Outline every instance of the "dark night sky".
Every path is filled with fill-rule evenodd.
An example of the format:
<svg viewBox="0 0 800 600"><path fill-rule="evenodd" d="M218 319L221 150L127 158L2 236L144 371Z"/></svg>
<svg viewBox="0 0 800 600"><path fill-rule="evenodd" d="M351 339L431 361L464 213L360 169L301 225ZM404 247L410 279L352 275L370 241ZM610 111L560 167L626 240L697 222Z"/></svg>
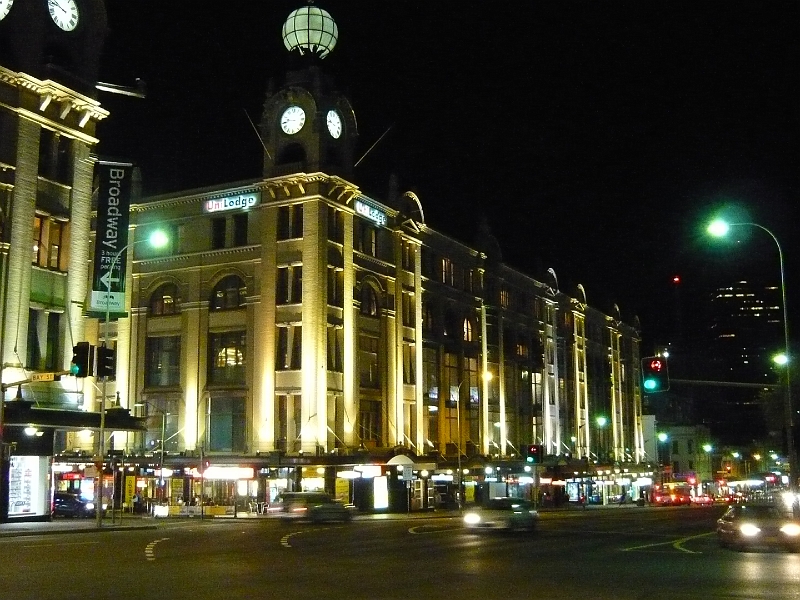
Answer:
<svg viewBox="0 0 800 600"><path fill-rule="evenodd" d="M683 300L689 309L705 283L731 263L731 255L711 248L701 227L713 209L731 201L747 211L745 218L770 228L784 245L790 306L800 305L796 239L800 126L800 10L797 2L572 2L384 1L326 0L316 4L329 11L339 26L339 44L323 63L352 102L359 125L361 155L392 127L356 169L354 182L377 199L385 198L390 172L398 173L401 189L419 193L429 225L469 244L474 240L480 215L485 215L501 243L506 262L539 278L551 266L568 294L581 282L591 304L607 312L617 302L626 321L636 314L642 319L645 344L672 340L675 314L673 272L683 275ZM269 78L280 76L288 57L279 34L284 20L302 0L234 0L212 4L140 0L108 3L110 33L101 79L128 86L138 77L148 83L145 101L104 95L100 99L113 113L100 127L100 156L133 160L142 167L147 195L260 177L262 149L244 111L257 123ZM736 256L736 269L755 267L779 277L774 241L755 237Z"/></svg>

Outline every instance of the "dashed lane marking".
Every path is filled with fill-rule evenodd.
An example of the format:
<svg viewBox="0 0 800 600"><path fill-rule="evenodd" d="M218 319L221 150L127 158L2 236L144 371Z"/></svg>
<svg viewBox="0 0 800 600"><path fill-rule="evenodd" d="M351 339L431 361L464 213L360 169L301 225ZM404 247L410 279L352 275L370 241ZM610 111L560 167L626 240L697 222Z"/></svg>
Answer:
<svg viewBox="0 0 800 600"><path fill-rule="evenodd" d="M145 550L145 554L147 561L155 561L155 549L156 545L171 538L160 538L162 539L155 540L151 542L146 546Z"/></svg>

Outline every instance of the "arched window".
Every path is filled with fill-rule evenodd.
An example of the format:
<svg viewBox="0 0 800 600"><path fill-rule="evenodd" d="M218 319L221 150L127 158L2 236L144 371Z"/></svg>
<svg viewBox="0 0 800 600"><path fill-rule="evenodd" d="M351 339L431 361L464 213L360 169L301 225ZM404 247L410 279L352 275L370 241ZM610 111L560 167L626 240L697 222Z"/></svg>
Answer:
<svg viewBox="0 0 800 600"><path fill-rule="evenodd" d="M236 309L244 306L246 297L246 287L242 278L236 275L231 275L223 278L214 288L210 301L210 310L214 311Z"/></svg>
<svg viewBox="0 0 800 600"><path fill-rule="evenodd" d="M172 283L165 283L158 287L151 297L149 309L151 316L163 316L176 314L179 310L178 305L179 301L178 294L178 289L176 285Z"/></svg>
<svg viewBox="0 0 800 600"><path fill-rule="evenodd" d="M378 302L377 295L373 287L367 284L363 284L361 292L361 314L369 316L378 316Z"/></svg>

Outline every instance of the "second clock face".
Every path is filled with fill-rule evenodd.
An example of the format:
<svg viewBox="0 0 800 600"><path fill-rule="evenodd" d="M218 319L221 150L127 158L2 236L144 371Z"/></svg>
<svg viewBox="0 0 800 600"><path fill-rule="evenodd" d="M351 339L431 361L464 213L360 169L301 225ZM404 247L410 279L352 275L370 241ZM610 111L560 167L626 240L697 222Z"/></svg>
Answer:
<svg viewBox="0 0 800 600"><path fill-rule="evenodd" d="M285 134L291 135L300 131L304 125L305 121L305 113L303 109L296 105L291 105L281 114L280 125Z"/></svg>
<svg viewBox="0 0 800 600"><path fill-rule="evenodd" d="M71 31L76 28L79 20L79 14L78 7L75 0L48 0L48 7L50 15L56 25L64 31Z"/></svg>
<svg viewBox="0 0 800 600"><path fill-rule="evenodd" d="M13 0L0 0L0 20L4 19L10 11L13 4Z"/></svg>
<svg viewBox="0 0 800 600"><path fill-rule="evenodd" d="M327 124L328 130L330 134L333 138L338 139L342 132L342 122L340 117L336 110L329 110L327 114Z"/></svg>

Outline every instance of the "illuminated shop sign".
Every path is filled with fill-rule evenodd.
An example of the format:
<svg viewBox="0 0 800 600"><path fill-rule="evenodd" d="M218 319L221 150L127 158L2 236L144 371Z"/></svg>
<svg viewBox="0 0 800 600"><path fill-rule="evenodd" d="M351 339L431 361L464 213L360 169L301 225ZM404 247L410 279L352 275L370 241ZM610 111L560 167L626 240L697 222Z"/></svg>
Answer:
<svg viewBox="0 0 800 600"><path fill-rule="evenodd" d="M386 225L387 221L387 218L385 213L369 205L358 200L355 200L354 207L356 212L381 226Z"/></svg>
<svg viewBox="0 0 800 600"><path fill-rule="evenodd" d="M252 207L259 203L260 197L260 193L253 193L249 194L242 194L234 196L206 200L203 206L204 212L209 213L217 212L240 209L247 209Z"/></svg>

